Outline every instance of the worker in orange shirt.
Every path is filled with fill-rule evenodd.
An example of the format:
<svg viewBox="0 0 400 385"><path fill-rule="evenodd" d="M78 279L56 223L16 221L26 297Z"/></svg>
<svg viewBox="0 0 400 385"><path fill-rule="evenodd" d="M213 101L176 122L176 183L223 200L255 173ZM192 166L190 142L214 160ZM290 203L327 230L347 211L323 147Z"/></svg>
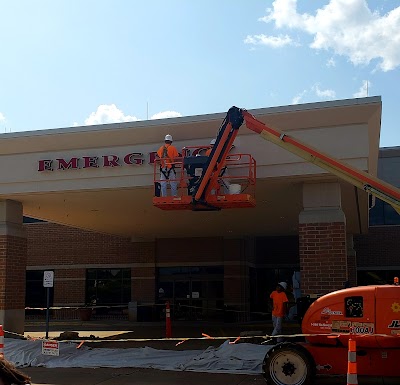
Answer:
<svg viewBox="0 0 400 385"><path fill-rule="evenodd" d="M288 299L285 292L287 288L287 282L279 282L276 288L276 290L271 293L270 297L273 302L272 319L274 330L273 328L272 336L278 335L282 335L282 328L283 318L287 315L288 309ZM284 338L278 338L277 342L282 342Z"/></svg>
<svg viewBox="0 0 400 385"><path fill-rule="evenodd" d="M179 156L177 149L172 145L173 139L171 135L167 134L165 137L165 142L163 146L161 146L157 152L157 156L161 159L160 164L160 176L161 196L163 197L167 196L167 183L169 183L171 190L171 195L175 197L178 196L178 185L177 174L175 168L175 164L176 160Z"/></svg>

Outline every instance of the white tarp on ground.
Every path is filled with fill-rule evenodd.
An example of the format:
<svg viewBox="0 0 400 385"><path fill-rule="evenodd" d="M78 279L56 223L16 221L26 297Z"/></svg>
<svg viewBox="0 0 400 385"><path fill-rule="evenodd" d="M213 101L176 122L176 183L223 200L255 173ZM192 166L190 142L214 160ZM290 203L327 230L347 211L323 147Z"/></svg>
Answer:
<svg viewBox="0 0 400 385"><path fill-rule="evenodd" d="M262 374L262 362L267 352L272 347L268 345L258 345L246 343L231 344L227 341L218 347L210 347L205 350L184 350L180 351L168 350L159 350L148 347L140 348L116 349L82 347L77 349L77 344L60 342L59 356L42 355L42 340L28 340L6 339L5 344L5 357L19 367L40 366L51 368L64 367L84 368L105 367L119 368L123 367L150 368L163 370L243 374Z"/></svg>

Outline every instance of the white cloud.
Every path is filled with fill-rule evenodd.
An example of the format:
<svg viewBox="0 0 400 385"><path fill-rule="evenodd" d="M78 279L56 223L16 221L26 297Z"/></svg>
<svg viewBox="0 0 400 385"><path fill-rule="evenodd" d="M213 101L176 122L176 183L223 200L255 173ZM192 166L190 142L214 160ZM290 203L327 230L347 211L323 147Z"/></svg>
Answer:
<svg viewBox="0 0 400 385"><path fill-rule="evenodd" d="M307 90L304 90L301 92L292 99L292 104L299 104L307 92Z"/></svg>
<svg viewBox="0 0 400 385"><path fill-rule="evenodd" d="M88 118L84 120L84 125L91 125L104 124L135 121L142 120L136 117L137 116L125 115L114 103L109 105L100 105L95 112L92 112ZM164 119L168 118L181 117L182 115L181 113L174 111L164 111L155 114L151 116L150 120L159 119ZM77 122L73 122L73 127L81 125ZM0 114L0 122L1 120L1 112Z"/></svg>
<svg viewBox="0 0 400 385"><path fill-rule="evenodd" d="M3 113L0 112L0 122L5 122L6 120L6 119Z"/></svg>
<svg viewBox="0 0 400 385"><path fill-rule="evenodd" d="M263 21L267 23L274 21L277 27L280 28L287 26L293 28L297 26L299 22L299 16L296 9L297 0L284 0L282 1L278 0L273 2L273 9L267 7L267 14L263 17L258 20Z"/></svg>
<svg viewBox="0 0 400 385"><path fill-rule="evenodd" d="M279 48L288 45L295 45L292 39L287 35L283 36L284 35L274 36L269 36L262 34L260 35L248 35L244 41L246 44L261 45L265 45L274 48Z"/></svg>
<svg viewBox="0 0 400 385"><path fill-rule="evenodd" d="M259 19L267 23L273 22L277 28L287 28L300 30L312 35L314 39L309 47L319 50L323 49L332 51L336 54L348 57L354 65L365 65L376 59L379 60L379 68L384 71L394 70L400 63L400 7L395 8L383 16L377 11L372 12L369 8L366 0L330 0L328 4L318 9L314 16L307 13L301 14L297 12L297 0L274 0L272 8L268 8L265 16Z"/></svg>
<svg viewBox="0 0 400 385"><path fill-rule="evenodd" d="M135 116L125 115L121 110L117 108L115 104L109 105L102 105L98 106L96 112L92 112L89 117L84 121L85 125L91 125L102 124L123 122L134 121L139 120Z"/></svg>
<svg viewBox="0 0 400 385"><path fill-rule="evenodd" d="M162 119L179 117L183 116L178 112L174 111L163 111L165 112L160 112L153 115L152 115L150 119L152 120L157 119Z"/></svg>
<svg viewBox="0 0 400 385"><path fill-rule="evenodd" d="M369 90L372 84L367 80L363 80L362 84L359 89L358 92L354 93L353 96L354 98L358 98L367 97L369 92Z"/></svg>
<svg viewBox="0 0 400 385"><path fill-rule="evenodd" d="M312 88L312 89L320 99L325 99L325 100L329 99L333 99L337 96L336 95L335 91L330 89L322 90L320 89L318 84L315 84Z"/></svg>
<svg viewBox="0 0 400 385"><path fill-rule="evenodd" d="M305 102L305 100L304 100L307 95L311 96L311 94L315 94L320 100L330 100L335 98L336 97L336 93L334 90L330 89L324 89L326 90L321 89L319 84L317 83L307 89L305 89L296 95L292 100L292 104L298 104L301 102Z"/></svg>
<svg viewBox="0 0 400 385"><path fill-rule="evenodd" d="M327 64L326 62L327 67L335 67L336 65L336 63L334 59L332 58L330 58L327 62Z"/></svg>

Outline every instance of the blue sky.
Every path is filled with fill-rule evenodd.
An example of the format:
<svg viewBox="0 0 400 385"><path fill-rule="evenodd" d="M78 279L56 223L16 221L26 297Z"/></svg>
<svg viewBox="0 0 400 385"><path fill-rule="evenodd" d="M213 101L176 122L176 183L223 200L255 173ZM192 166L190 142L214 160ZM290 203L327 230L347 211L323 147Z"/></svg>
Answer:
<svg viewBox="0 0 400 385"><path fill-rule="evenodd" d="M0 0L0 133L105 123L193 115L227 111L233 104L247 109L358 97L369 96L380 95L383 101L381 146L400 146L400 3L396 0L328 0L324 1L294 0L261 1L229 0L149 0L143 1L111 0Z"/></svg>

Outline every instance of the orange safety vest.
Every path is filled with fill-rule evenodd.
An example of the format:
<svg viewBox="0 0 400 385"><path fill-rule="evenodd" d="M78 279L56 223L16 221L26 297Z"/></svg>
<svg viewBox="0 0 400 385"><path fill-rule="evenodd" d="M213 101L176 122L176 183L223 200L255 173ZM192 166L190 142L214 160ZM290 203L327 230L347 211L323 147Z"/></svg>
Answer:
<svg viewBox="0 0 400 385"><path fill-rule="evenodd" d="M171 171L171 170L174 166L174 160L179 157L178 150L171 144L165 144L159 148L157 152L158 157L161 158L160 167L162 169L170 169L167 171Z"/></svg>

